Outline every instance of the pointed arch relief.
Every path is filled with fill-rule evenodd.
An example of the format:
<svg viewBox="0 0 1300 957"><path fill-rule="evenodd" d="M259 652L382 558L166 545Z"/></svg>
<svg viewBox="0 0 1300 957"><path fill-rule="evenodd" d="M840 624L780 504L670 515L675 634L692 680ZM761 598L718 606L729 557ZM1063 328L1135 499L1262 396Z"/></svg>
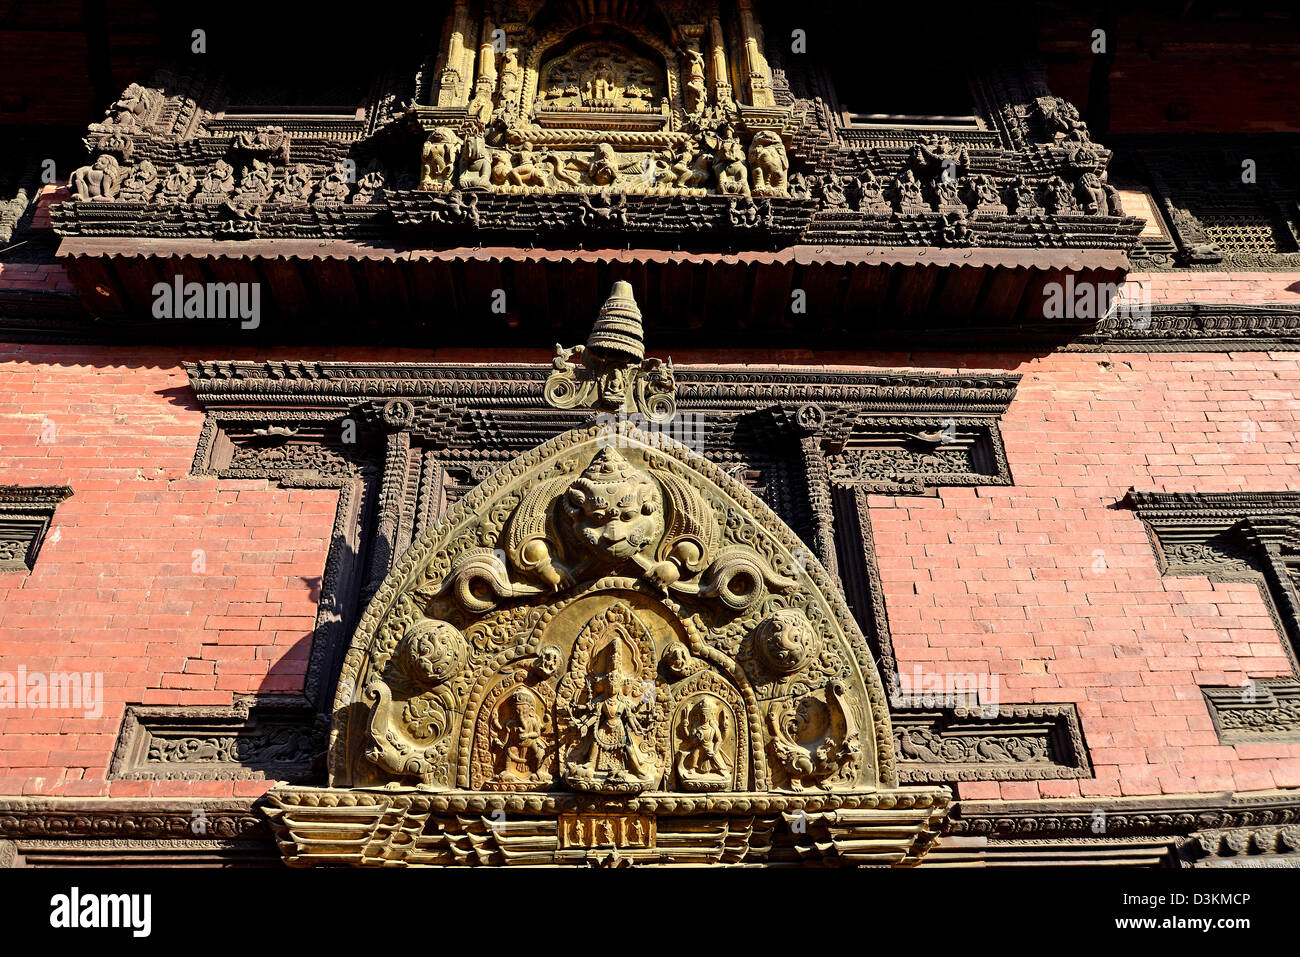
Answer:
<svg viewBox="0 0 1300 957"><path fill-rule="evenodd" d="M811 857L854 855L860 836L882 828L892 837L871 851L892 863L911 862L931 844L950 801L946 788L898 788L884 691L866 644L822 566L791 531L740 483L685 446L622 423L568 431L505 465L469 494L405 555L377 592L353 637L340 672L334 709L329 788L279 788L271 793L272 817L289 863L327 863L341 853L354 863L477 863L574 862L600 856L655 863L705 857L758 859L773 851L774 834L786 834ZM702 815L713 830L686 825Z"/></svg>

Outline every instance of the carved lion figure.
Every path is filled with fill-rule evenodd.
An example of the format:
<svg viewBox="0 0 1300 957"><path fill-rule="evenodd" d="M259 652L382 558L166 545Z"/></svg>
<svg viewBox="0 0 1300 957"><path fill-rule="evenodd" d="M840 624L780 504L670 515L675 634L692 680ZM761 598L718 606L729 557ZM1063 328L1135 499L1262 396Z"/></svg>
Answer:
<svg viewBox="0 0 1300 957"><path fill-rule="evenodd" d="M761 130L753 136L748 153L748 160L753 181L753 194L758 195L785 195L787 188L787 176L789 163L785 148L778 134L769 130Z"/></svg>

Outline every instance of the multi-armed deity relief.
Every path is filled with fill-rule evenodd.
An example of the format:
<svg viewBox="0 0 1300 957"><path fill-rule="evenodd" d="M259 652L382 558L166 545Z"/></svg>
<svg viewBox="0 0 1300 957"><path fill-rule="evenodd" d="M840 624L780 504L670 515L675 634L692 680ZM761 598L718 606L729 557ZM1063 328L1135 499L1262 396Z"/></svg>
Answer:
<svg viewBox="0 0 1300 957"><path fill-rule="evenodd" d="M398 563L363 616L341 668L335 705L329 789L278 789L274 814L291 863L311 863L341 852L327 825L341 809L399 817L422 835L409 843L371 831L358 863L455 863L468 811L498 809L500 822L470 841L510 856L513 837L526 831L529 862L578 862L590 853L616 851L643 862L766 855L774 831L788 831L796 842L829 841L830 852L853 860L853 841L884 829L874 860L909 861L934 839L933 821L948 805L946 790L898 788L888 711L874 661L844 602L810 550L741 483L684 445L608 416L558 436L498 469L451 509ZM585 375L642 375L640 314L627 283L618 283L584 351L597 359ZM609 409L605 392L565 392L568 408ZM690 821L700 814L715 816L702 830Z"/></svg>

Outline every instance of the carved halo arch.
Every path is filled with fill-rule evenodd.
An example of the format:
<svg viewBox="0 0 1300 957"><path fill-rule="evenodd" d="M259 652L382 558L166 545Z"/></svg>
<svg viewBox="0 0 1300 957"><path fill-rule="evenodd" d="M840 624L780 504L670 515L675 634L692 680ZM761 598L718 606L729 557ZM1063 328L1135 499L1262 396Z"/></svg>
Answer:
<svg viewBox="0 0 1300 957"><path fill-rule="evenodd" d="M475 729L493 724L479 718L486 696L507 681L535 686L527 703L555 703L555 713L515 729L496 722L500 745L525 755L524 770L547 767L531 782L509 781L505 789L652 792L681 782L675 768L709 766L710 744L741 742L745 752L734 761L736 790L799 791L808 787L861 792L898 786L884 689L860 630L818 559L758 497L703 456L664 436L596 424L557 436L499 468L459 502L403 556L380 586L351 638L338 681L330 749L330 783L334 788L390 785L466 790L471 765L484 767ZM574 542L604 542L601 525L554 537L551 551L529 553L524 561L505 550L511 524L521 510L541 507L552 525L591 516L579 507L595 502L597 518L608 513L599 489L618 488L629 528L652 528L654 540L633 556L615 550L582 556ZM597 667L574 650L585 627L611 614L633 621L650 637L624 668L617 653ZM714 688L717 706L700 709L689 742L678 738L688 722L681 721L679 704ZM637 527L635 494L666 515ZM709 719L744 711L744 728L709 728ZM638 702L633 677L648 689ZM600 723L623 721L614 732ZM691 761L674 760L693 748Z"/></svg>
<svg viewBox="0 0 1300 957"><path fill-rule="evenodd" d="M632 52L649 58L652 53L664 75L666 94L671 109L679 113L684 109L679 78L680 65L678 56L668 43L643 26L621 25L611 21L593 20L583 23L566 23L549 28L531 47L525 64L521 105L526 115L535 113L540 80L543 69L556 57L588 42L603 40L624 45Z"/></svg>

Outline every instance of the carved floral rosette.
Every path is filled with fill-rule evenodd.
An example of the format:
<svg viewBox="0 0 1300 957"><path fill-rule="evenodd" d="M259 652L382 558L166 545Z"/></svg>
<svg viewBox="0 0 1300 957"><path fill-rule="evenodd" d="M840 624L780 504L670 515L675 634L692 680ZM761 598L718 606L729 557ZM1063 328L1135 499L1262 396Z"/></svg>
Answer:
<svg viewBox="0 0 1300 957"><path fill-rule="evenodd" d="M599 807L600 813L623 815L611 824L562 824L562 834L639 833L643 842L623 850L666 861L644 804L688 795L698 811L773 800L805 793L869 796L872 806L907 799L922 826L948 805L947 792L898 789L885 694L865 642L825 572L791 531L743 485L695 453L664 436L649 436L625 424L582 428L561 435L503 466L453 507L397 564L363 616L341 668L330 751L330 794L367 791L546 794L539 807ZM493 844L507 850L515 833L529 848L552 839L561 825L519 821L490 831ZM902 835L893 863L914 852L914 836Z"/></svg>

